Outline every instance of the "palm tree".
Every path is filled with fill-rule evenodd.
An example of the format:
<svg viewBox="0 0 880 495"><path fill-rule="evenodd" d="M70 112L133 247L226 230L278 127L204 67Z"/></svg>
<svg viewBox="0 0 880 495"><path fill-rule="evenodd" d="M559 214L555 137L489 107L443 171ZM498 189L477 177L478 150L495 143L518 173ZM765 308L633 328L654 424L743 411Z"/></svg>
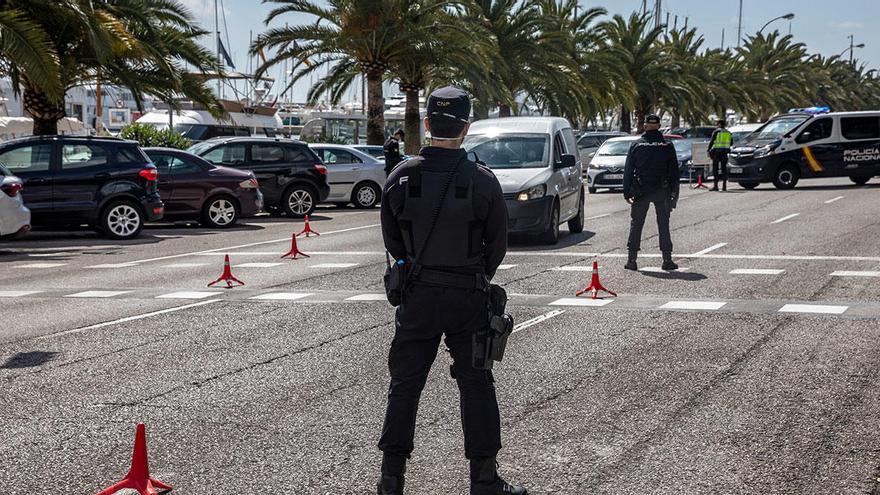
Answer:
<svg viewBox="0 0 880 495"><path fill-rule="evenodd" d="M747 70L762 76L767 89L760 99L755 101L760 119L765 120L774 113L791 107L802 106L812 103L804 96L810 94L807 51L804 43L793 43L791 35L781 36L777 30L765 36L761 32L749 37L737 51Z"/></svg>
<svg viewBox="0 0 880 495"><path fill-rule="evenodd" d="M44 83L43 89L49 99L56 101L61 98L63 93L58 75L58 58L50 39L37 23L30 19L26 11L10 7L0 10L0 73L7 76L20 77L21 72L29 74L36 80ZM45 6L46 0L33 0L33 3L40 3Z"/></svg>
<svg viewBox="0 0 880 495"><path fill-rule="evenodd" d="M57 134L57 123L64 115L64 90L98 79L105 83L129 87L138 106L143 111L143 97L150 95L172 102L174 95L184 95L218 113L223 110L206 85L203 75L185 71L184 62L203 72L219 69L216 59L195 41L206 32L192 26L193 21L190 13L174 0L6 0L5 19L31 27L32 37L46 49L45 56L54 59L54 66L35 66L40 59L20 64L13 62L21 53L9 49L12 40L7 41L8 30L3 27L3 55L15 92L23 92L24 110L34 118L34 134Z"/></svg>
<svg viewBox="0 0 880 495"><path fill-rule="evenodd" d="M669 110L672 114L671 127L679 127L683 115L690 123L697 123L705 119L706 97L706 74L700 72L700 67L697 63L704 40L702 36L697 34L696 29L677 29L672 31L659 42L660 47L669 62L677 68L677 77L667 85L660 97L660 103L661 107Z"/></svg>

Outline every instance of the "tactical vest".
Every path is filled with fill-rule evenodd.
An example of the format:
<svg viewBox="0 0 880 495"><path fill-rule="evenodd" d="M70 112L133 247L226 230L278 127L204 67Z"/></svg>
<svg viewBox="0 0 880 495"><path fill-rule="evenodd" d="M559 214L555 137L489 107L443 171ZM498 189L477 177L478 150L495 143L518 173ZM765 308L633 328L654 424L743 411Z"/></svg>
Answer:
<svg viewBox="0 0 880 495"><path fill-rule="evenodd" d="M442 267L461 267L478 265L483 262L483 225L475 216L473 182L477 168L476 164L467 159L463 159L448 190L428 245L424 249L419 264L423 266ZM420 164L406 169L406 192L404 206L398 217L398 221L409 258L413 259L421 248L429 231L432 217L448 177L449 171L437 172L423 170L421 166L422 159L418 159Z"/></svg>
<svg viewBox="0 0 880 495"><path fill-rule="evenodd" d="M716 133L714 142L713 143L713 149L725 149L729 150L732 145L732 135L729 131L721 130Z"/></svg>

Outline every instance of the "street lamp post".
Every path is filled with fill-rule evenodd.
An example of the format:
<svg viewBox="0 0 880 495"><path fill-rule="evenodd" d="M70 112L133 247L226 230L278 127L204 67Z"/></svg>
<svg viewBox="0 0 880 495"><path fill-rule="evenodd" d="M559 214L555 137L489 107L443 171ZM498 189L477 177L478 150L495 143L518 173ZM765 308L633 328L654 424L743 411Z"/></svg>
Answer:
<svg viewBox="0 0 880 495"><path fill-rule="evenodd" d="M772 19L766 23L762 27L758 32L760 34L768 25L777 20L785 19L787 20L791 20L795 17L795 13L789 13Z"/></svg>
<svg viewBox="0 0 880 495"><path fill-rule="evenodd" d="M850 46L841 52L837 57L841 57L849 51L849 62L852 66L854 60L853 57L855 48L864 48L866 44L862 43L858 44L854 44L854 35L848 36L850 42Z"/></svg>

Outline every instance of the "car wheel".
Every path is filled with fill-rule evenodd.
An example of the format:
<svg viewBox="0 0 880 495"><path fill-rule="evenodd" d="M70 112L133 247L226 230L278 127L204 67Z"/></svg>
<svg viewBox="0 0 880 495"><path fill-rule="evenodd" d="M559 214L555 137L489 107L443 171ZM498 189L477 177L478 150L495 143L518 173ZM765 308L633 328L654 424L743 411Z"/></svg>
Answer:
<svg viewBox="0 0 880 495"><path fill-rule="evenodd" d="M591 194L596 194L598 190L596 187L588 187L588 192Z"/></svg>
<svg viewBox="0 0 880 495"><path fill-rule="evenodd" d="M584 210L585 209L584 200L583 190L581 190L578 211L577 215L568 221L568 226L570 233L578 234L582 232L584 228L585 213Z"/></svg>
<svg viewBox="0 0 880 495"><path fill-rule="evenodd" d="M215 196L206 201L203 207L202 218L202 223L208 226L216 228L226 228L235 224L238 220L240 214L239 209L235 201L231 198L227 196Z"/></svg>
<svg viewBox="0 0 880 495"><path fill-rule="evenodd" d="M365 182L357 185L354 189L352 195L352 201L357 208L364 209L373 208L379 202L380 196L380 190L374 183Z"/></svg>
<svg viewBox="0 0 880 495"><path fill-rule="evenodd" d="M288 215L295 218L302 218L307 215L311 214L314 210L317 202L317 195L312 187L305 185L295 185L288 189L282 198L282 202L281 206Z"/></svg>
<svg viewBox="0 0 880 495"><path fill-rule="evenodd" d="M759 183L755 182L741 182L740 181L739 186L745 189L751 190L756 188L757 186L758 188Z"/></svg>
<svg viewBox="0 0 880 495"><path fill-rule="evenodd" d="M773 183L776 188L782 190L793 189L799 181L799 172L797 168L790 164L782 164L776 171L773 176Z"/></svg>
<svg viewBox="0 0 880 495"><path fill-rule="evenodd" d="M542 242L546 244L555 245L559 240L559 230L560 208L558 202L554 202L549 219L549 224L544 232L542 233L541 238Z"/></svg>
<svg viewBox="0 0 880 495"><path fill-rule="evenodd" d="M869 176L859 176L855 177L851 176L850 179L853 183L860 186L865 184L872 178Z"/></svg>
<svg viewBox="0 0 880 495"><path fill-rule="evenodd" d="M104 208L100 218L100 223L101 231L107 236L113 239L125 240L136 237L142 230L144 223L144 215L139 207L131 201L115 201Z"/></svg>

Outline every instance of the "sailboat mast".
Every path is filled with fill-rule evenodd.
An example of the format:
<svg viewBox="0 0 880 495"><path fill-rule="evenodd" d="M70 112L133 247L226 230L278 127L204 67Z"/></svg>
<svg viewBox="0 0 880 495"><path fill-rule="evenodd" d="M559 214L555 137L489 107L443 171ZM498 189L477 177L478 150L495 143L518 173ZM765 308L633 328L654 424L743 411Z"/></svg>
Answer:
<svg viewBox="0 0 880 495"><path fill-rule="evenodd" d="M219 27L218 4L218 0L214 0L215 28L215 47L217 60L220 61L220 34ZM221 82L218 73L217 84L217 98L220 98L221 86Z"/></svg>

